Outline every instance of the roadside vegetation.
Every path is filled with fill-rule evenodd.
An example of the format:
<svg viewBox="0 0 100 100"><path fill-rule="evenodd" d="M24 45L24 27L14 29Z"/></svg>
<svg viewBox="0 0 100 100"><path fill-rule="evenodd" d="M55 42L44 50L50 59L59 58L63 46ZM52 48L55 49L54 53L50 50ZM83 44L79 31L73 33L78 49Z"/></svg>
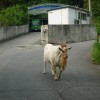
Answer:
<svg viewBox="0 0 100 100"><path fill-rule="evenodd" d="M22 6L17 5L13 5L15 6L4 8L6 9L2 9L0 15L0 20L1 26L13 26L18 25L16 26L22 25L26 23L27 23L27 16L28 16L26 12L25 14L25 11L23 9L27 10L26 9L26 8Z"/></svg>
<svg viewBox="0 0 100 100"><path fill-rule="evenodd" d="M94 64L100 64L100 27L97 27L96 26L96 30L98 28L97 33L96 41L95 42L93 45L91 54L92 56L92 60Z"/></svg>
<svg viewBox="0 0 100 100"><path fill-rule="evenodd" d="M94 64L100 64L100 43L97 43L97 42L93 44L92 53L92 60Z"/></svg>
<svg viewBox="0 0 100 100"><path fill-rule="evenodd" d="M99 7L100 9L100 0L91 0L92 4L92 8L93 18L93 24L94 24L96 28L96 32L97 34L95 43L93 44L92 51L91 56L92 54L92 59L94 64L100 64L100 12L99 14L100 10Z"/></svg>

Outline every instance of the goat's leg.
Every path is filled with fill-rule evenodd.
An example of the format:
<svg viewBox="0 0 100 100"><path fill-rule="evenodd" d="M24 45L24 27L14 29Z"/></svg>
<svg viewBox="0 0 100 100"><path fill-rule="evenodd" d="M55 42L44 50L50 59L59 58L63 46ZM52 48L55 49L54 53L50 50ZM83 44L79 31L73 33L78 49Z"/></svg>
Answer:
<svg viewBox="0 0 100 100"><path fill-rule="evenodd" d="M44 65L43 74L47 73L46 72L46 61L44 61Z"/></svg>
<svg viewBox="0 0 100 100"><path fill-rule="evenodd" d="M51 67L51 70L53 77L55 73L52 66Z"/></svg>
<svg viewBox="0 0 100 100"><path fill-rule="evenodd" d="M56 72L56 68L53 64L51 68L52 69L52 73L54 80L58 80L58 78Z"/></svg>
<svg viewBox="0 0 100 100"><path fill-rule="evenodd" d="M58 81L60 78L62 73L62 69L60 69L59 76L58 77Z"/></svg>

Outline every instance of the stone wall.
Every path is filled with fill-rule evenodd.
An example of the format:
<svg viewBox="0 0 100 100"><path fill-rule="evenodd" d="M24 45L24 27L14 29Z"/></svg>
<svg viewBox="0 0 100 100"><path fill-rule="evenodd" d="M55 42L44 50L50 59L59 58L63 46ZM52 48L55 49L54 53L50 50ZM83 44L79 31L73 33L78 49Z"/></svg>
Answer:
<svg viewBox="0 0 100 100"><path fill-rule="evenodd" d="M20 26L12 26L4 27L0 27L0 41L9 39L17 36L20 35L28 33L28 25L24 25Z"/></svg>
<svg viewBox="0 0 100 100"><path fill-rule="evenodd" d="M80 42L90 40L92 40L96 38L96 31L94 26L92 25L48 25L48 42L51 42L56 41L54 42L58 41L57 42L70 40L72 42Z"/></svg>

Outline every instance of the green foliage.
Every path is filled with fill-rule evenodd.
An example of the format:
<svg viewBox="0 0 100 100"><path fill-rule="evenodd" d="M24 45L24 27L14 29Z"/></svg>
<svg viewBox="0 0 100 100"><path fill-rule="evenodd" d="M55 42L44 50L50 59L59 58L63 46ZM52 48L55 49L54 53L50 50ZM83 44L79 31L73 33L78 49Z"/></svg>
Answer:
<svg viewBox="0 0 100 100"><path fill-rule="evenodd" d="M97 35L96 39L97 43L100 43L100 17L98 15L94 20L94 21L96 28Z"/></svg>
<svg viewBox="0 0 100 100"><path fill-rule="evenodd" d="M92 53L93 63L100 64L100 43L96 43L94 44L93 45Z"/></svg>
<svg viewBox="0 0 100 100"><path fill-rule="evenodd" d="M100 0L92 0L92 8L93 20L96 27L97 34L99 34L100 36L100 8L99 10L100 6Z"/></svg>
<svg viewBox="0 0 100 100"><path fill-rule="evenodd" d="M100 43L100 35L98 34L97 33L96 42L99 43Z"/></svg>
<svg viewBox="0 0 100 100"><path fill-rule="evenodd" d="M96 16L94 19L94 23L96 27L97 34L100 35L100 16Z"/></svg>
<svg viewBox="0 0 100 100"><path fill-rule="evenodd" d="M92 4L92 12L94 17L100 16L100 0L91 0Z"/></svg>
<svg viewBox="0 0 100 100"><path fill-rule="evenodd" d="M10 7L9 7L6 9L1 10L0 17L0 22L2 26L7 26L20 25L24 24L24 23L28 20L24 18L27 18L27 14L23 11L21 6L17 5L14 6Z"/></svg>
<svg viewBox="0 0 100 100"><path fill-rule="evenodd" d="M88 0L0 0L0 23L3 25L18 25L27 23L28 16L27 15L27 7L40 4L49 3L58 3L71 5L76 6L83 8L85 7L85 9L88 9ZM91 0L92 6L92 12L94 21L96 26L97 32L98 34L99 27L98 23L100 23L100 0Z"/></svg>

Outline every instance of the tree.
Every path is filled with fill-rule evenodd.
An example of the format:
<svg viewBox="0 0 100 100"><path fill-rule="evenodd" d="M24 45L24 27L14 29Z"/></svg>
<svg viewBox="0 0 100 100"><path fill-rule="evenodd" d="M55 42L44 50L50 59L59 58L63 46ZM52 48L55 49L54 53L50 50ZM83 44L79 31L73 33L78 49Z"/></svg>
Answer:
<svg viewBox="0 0 100 100"><path fill-rule="evenodd" d="M0 21L2 26L9 26L16 25L20 25L24 24L27 20L27 13L24 13L24 12L21 7L22 6L17 5L16 6L8 7L7 9L3 9L1 12L0 17Z"/></svg>
<svg viewBox="0 0 100 100"><path fill-rule="evenodd" d="M5 26L8 22L8 19L7 18L11 19L7 16L11 16L12 14L10 13L15 13L12 11L15 9L16 11L15 11L16 13L14 15L15 19L16 19L18 15L17 16L17 12L19 13L23 13L22 14L19 19L21 20L21 23L26 23L27 19L28 19L27 16L27 7L40 4L47 3L58 3L70 5L74 6L78 6L79 7L88 9L88 0L0 0L0 19L2 24L4 25L3 21L4 23L5 21ZM99 14L100 10L100 6L99 3L100 5L100 0L91 0L92 2L92 10L95 21L96 19L97 24L100 18L100 12ZM17 5L21 6L20 7L19 11L18 12L14 7ZM15 25L14 22L14 18L12 23ZM18 21L17 19L15 23L18 24L17 21ZM22 15L23 15L23 17L21 17ZM9 24L11 23L10 21ZM8 10L9 8L10 10ZM10 9L14 9L12 10ZM23 19L20 19L21 18Z"/></svg>
<svg viewBox="0 0 100 100"><path fill-rule="evenodd" d="M0 6L1 10L2 8L6 8L12 5L12 0L0 0Z"/></svg>

